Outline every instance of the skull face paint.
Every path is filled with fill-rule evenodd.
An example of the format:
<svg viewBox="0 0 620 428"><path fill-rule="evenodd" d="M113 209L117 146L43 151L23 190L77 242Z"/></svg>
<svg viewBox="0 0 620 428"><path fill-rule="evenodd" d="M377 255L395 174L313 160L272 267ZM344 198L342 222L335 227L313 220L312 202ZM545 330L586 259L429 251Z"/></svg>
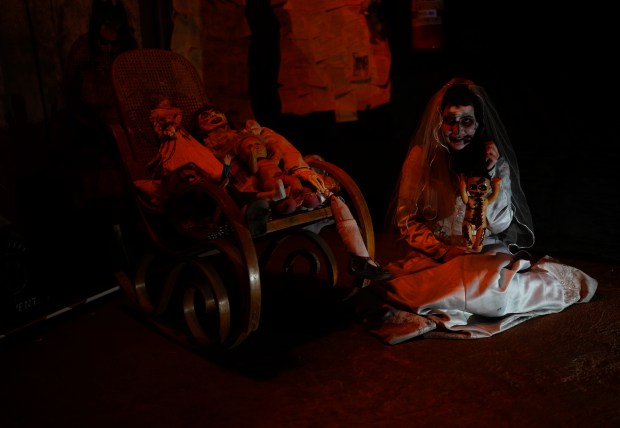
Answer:
<svg viewBox="0 0 620 428"><path fill-rule="evenodd" d="M472 105L466 106L450 106L445 109L443 113L443 120L441 126L441 132L445 140L452 150L458 151L462 149L470 143L476 131L478 124L474 114L474 109Z"/></svg>

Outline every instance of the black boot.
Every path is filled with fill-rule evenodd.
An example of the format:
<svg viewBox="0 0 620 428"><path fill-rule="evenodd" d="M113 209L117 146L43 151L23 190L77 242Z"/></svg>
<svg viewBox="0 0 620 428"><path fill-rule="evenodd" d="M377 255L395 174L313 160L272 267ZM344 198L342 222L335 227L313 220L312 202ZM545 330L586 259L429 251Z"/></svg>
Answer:
<svg viewBox="0 0 620 428"><path fill-rule="evenodd" d="M245 215L248 227L253 237L258 237L264 235L267 229L267 224L271 211L269 202L263 199L259 199L252 202L247 206Z"/></svg>
<svg viewBox="0 0 620 428"><path fill-rule="evenodd" d="M392 274L376 262L369 258L353 255L352 255L349 266L349 272L356 277L379 281L391 278Z"/></svg>

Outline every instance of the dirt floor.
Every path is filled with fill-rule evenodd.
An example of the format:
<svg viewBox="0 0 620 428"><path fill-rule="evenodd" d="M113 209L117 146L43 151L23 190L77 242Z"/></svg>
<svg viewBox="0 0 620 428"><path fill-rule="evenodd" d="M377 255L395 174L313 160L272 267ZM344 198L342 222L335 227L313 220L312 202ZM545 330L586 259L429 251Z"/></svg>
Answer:
<svg viewBox="0 0 620 428"><path fill-rule="evenodd" d="M220 360L186 349L152 329L134 310L125 296L117 292L0 343L0 361L3 366L0 421L2 428L55 426L74 427L378 427L390 426L489 427L620 427L620 266L581 260L562 260L582 269L599 280L599 290L591 303L575 305L560 313L536 318L496 336L477 340L460 340L419 338L394 346L384 345L365 331L363 325L346 316L346 308L336 305L316 306L312 309L286 305L241 347Z"/></svg>

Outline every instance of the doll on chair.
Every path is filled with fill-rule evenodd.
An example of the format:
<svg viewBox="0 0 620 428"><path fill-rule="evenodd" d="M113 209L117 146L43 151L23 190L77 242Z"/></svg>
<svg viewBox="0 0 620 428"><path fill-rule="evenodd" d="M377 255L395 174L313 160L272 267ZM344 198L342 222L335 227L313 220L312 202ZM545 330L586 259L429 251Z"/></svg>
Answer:
<svg viewBox="0 0 620 428"><path fill-rule="evenodd" d="M225 180L228 170L225 161L219 161L210 150L196 140L182 125L182 114L181 109L173 105L168 98L162 97L150 114L150 119L158 141L159 147L156 157L149 163L148 167L164 176L168 176L179 168L191 165L195 168L199 174L216 183Z"/></svg>
<svg viewBox="0 0 620 428"><path fill-rule="evenodd" d="M274 211L280 214L289 214L294 212L300 207L307 209L313 209L320 204L319 194L303 184L299 177L284 172L280 166L281 154L276 151L269 151L266 143L257 135L241 132L236 149L237 156L241 159L251 174L256 175L261 188L256 197L270 201Z"/></svg>

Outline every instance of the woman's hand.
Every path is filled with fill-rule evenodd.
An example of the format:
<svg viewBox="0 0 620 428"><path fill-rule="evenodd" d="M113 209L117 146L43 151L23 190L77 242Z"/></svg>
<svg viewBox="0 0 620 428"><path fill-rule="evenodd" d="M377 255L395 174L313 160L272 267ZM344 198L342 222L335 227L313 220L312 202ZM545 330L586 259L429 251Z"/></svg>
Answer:
<svg viewBox="0 0 620 428"><path fill-rule="evenodd" d="M496 145L493 141L488 141L484 143L485 145L485 153L486 165L487 171L491 171L495 166L500 156L499 151Z"/></svg>

